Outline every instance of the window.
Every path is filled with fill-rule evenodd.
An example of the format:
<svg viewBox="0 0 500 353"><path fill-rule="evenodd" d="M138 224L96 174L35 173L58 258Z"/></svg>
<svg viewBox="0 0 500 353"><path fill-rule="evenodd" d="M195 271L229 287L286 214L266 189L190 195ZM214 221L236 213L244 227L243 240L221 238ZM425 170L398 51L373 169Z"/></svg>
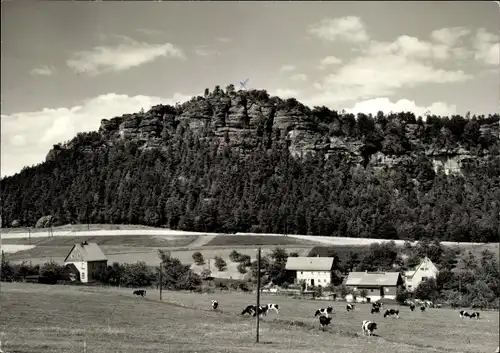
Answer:
<svg viewBox="0 0 500 353"><path fill-rule="evenodd" d="M427 271L429 269L427 267L423 267L419 270L423 271Z"/></svg>
<svg viewBox="0 0 500 353"><path fill-rule="evenodd" d="M303 271L301 271L300 273L302 276L303 272Z"/></svg>
<svg viewBox="0 0 500 353"><path fill-rule="evenodd" d="M422 281L426 281L428 278L429 277L422 277Z"/></svg>
<svg viewBox="0 0 500 353"><path fill-rule="evenodd" d="M374 292L374 289L370 289L370 292Z"/></svg>

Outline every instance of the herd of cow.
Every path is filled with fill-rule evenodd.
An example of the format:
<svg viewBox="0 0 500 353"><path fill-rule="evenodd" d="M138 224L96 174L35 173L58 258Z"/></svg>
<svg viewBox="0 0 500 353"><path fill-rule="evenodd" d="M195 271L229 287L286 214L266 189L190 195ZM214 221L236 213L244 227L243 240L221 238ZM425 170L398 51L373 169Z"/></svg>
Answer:
<svg viewBox="0 0 500 353"><path fill-rule="evenodd" d="M248 305L241 313L242 316L247 314L254 317L257 315L262 315L266 316L269 311L273 310L279 315L279 305L274 303L270 303L266 305L260 305L257 309L257 306L253 304ZM329 315L333 313L333 308L331 305L326 308L317 309L314 316L319 318L320 327L324 330L325 327L329 325L332 319ZM362 323L362 334L371 336L377 328L377 324L373 321L369 320L364 320ZM462 310L458 313L461 319L466 317L479 319L481 313L477 312L468 313L467 311ZM399 310L393 309L387 309L383 316L384 318L388 317L399 318ZM381 302L373 302L370 310L371 314L379 313L383 305ZM135 290L132 294L144 297L146 294L146 290ZM211 306L214 311L220 306L217 300L212 300ZM347 313L356 309L354 304L349 303L346 306ZM416 307L414 303L409 303L410 311L414 311ZM420 311L423 312L426 310L426 306L420 305Z"/></svg>

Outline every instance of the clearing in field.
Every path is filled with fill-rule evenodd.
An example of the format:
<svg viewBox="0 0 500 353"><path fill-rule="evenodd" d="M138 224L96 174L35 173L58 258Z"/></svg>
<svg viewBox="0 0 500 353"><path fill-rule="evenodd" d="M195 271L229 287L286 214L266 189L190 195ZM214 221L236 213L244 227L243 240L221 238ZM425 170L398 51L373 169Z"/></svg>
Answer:
<svg viewBox="0 0 500 353"><path fill-rule="evenodd" d="M283 296L262 295L262 303L277 303L280 307L279 315L271 312L261 320L261 344L255 345L255 319L239 315L243 308L254 301L254 295L231 292L218 292L208 295L182 292L165 292L163 302L158 301L158 291L149 288L145 298L135 297L130 289L71 286L54 286L2 283L2 310L0 314L0 329L3 348L6 352L47 353L81 353L85 340L88 353L101 352L180 352L264 352L293 352L412 353L448 352L465 353L491 353L497 348L498 338L498 312L482 312L482 320L460 320L455 310L431 309L423 313L410 311L407 307L401 307L400 319L384 318L379 314L370 314L368 305L358 304L354 312L346 313L345 302L334 303L333 324L321 333L314 311L331 303L291 299ZM370 318L378 323L377 337L361 336L361 321ZM219 300L219 311L211 310L211 299Z"/></svg>
<svg viewBox="0 0 500 353"><path fill-rule="evenodd" d="M305 240L283 236L275 236L271 235L269 236L247 235L219 235L214 238L205 244L205 246L269 246L276 245L274 246L305 245L303 246L312 245L318 245L318 243L313 241Z"/></svg>

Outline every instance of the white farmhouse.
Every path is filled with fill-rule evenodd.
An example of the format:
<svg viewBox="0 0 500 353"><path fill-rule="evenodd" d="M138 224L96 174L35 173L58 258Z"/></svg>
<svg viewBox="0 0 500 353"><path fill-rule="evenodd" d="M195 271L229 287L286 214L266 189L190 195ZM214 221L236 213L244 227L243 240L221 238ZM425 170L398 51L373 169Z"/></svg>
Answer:
<svg viewBox="0 0 500 353"><path fill-rule="evenodd" d="M97 275L107 268L107 259L106 257L100 248L96 243L88 243L86 241L74 245L71 249L64 261L64 265L73 264L79 272L81 282L87 283L96 279Z"/></svg>
<svg viewBox="0 0 500 353"><path fill-rule="evenodd" d="M303 279L308 286L318 286L325 287L331 284L333 276L334 257L288 257L286 267L286 271L296 271L296 277L295 282L298 283Z"/></svg>
<svg viewBox="0 0 500 353"><path fill-rule="evenodd" d="M406 271L404 276L405 278L405 284L408 291L414 291L418 286L422 282L430 278L436 278L439 272L437 268L433 263L428 257L424 257L418 266L417 266L412 270Z"/></svg>

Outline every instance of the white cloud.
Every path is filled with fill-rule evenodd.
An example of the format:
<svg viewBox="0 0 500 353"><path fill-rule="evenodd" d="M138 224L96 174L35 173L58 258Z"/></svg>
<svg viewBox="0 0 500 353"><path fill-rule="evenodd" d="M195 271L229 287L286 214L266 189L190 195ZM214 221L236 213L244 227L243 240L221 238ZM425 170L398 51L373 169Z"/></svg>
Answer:
<svg viewBox="0 0 500 353"><path fill-rule="evenodd" d="M296 68L296 66L292 65L283 65L280 69L281 72L287 72L294 71Z"/></svg>
<svg viewBox="0 0 500 353"><path fill-rule="evenodd" d="M425 114L428 112L432 114L443 116L450 116L457 113L457 109L456 105L449 105L443 102L435 102L428 106L418 106L414 101L406 99L401 99L394 103L387 97L380 97L356 103L352 108L346 109L346 111L354 114L361 113L376 115L378 111L382 111L386 114L392 112L398 113L399 112L413 112L417 117L422 116L425 120Z"/></svg>
<svg viewBox="0 0 500 353"><path fill-rule="evenodd" d="M202 45L195 47L195 48L194 52L199 56L211 56L218 55L222 54L219 51L211 49L209 49L207 45Z"/></svg>
<svg viewBox="0 0 500 353"><path fill-rule="evenodd" d="M448 59L456 59L457 51L462 48L445 44L426 41L406 35L400 35L393 42L371 41L358 50L359 56L352 59L343 66L335 68L318 82L313 83L313 87L319 92L312 95L305 100L309 105L327 105L337 109L339 103L392 95L398 90L432 83L437 84L453 83L467 80L472 77L461 70L447 70L434 66L432 62L442 62ZM450 33L457 35L457 31L441 30L433 35L440 38L444 41L452 42ZM335 63L335 59L325 59L325 61ZM364 28L361 22L359 27Z"/></svg>
<svg viewBox="0 0 500 353"><path fill-rule="evenodd" d="M431 33L431 37L433 40L441 43L451 47L455 46L460 40L462 38L467 36L471 31L463 27L451 27L449 28L444 28L432 31Z"/></svg>
<svg viewBox="0 0 500 353"><path fill-rule="evenodd" d="M500 51L499 36L492 33L490 33L483 28L477 29L476 35L474 39L475 59L489 65L500 65Z"/></svg>
<svg viewBox="0 0 500 353"><path fill-rule="evenodd" d="M65 63L77 73L87 73L91 75L96 75L101 73L113 71L116 72L126 70L155 60L161 57L184 58L184 54L182 50L171 43L159 44L152 44L136 41L130 38L121 36L124 41L123 43L115 46L97 46L90 50L75 52L71 58Z"/></svg>
<svg viewBox="0 0 500 353"><path fill-rule="evenodd" d="M190 99L190 96L177 93L170 99L151 96L130 96L111 93L87 100L80 105L68 108L47 108L34 112L23 112L6 115L1 115L1 176L10 175L18 172L25 166L41 163L54 144L72 139L78 132L95 131L99 128L101 119L109 119L127 113L137 112L142 108L147 111L151 106L158 104L169 104L173 105L177 102L183 102Z"/></svg>
<svg viewBox="0 0 500 353"><path fill-rule="evenodd" d="M284 99L289 98L296 98L299 93L299 91L291 89L279 89L281 88L274 90L273 94L279 97Z"/></svg>
<svg viewBox="0 0 500 353"><path fill-rule="evenodd" d="M328 66L333 65L337 65L342 63L342 61L341 59L334 56L327 56L321 60L319 67L321 69L323 69Z"/></svg>
<svg viewBox="0 0 500 353"><path fill-rule="evenodd" d="M217 38L218 41L224 43L228 43L232 41L232 39L227 37L221 37Z"/></svg>
<svg viewBox="0 0 500 353"><path fill-rule="evenodd" d="M30 72L31 75L38 76L50 76L53 74L55 70L52 68L46 65L44 65L32 69Z"/></svg>
<svg viewBox="0 0 500 353"><path fill-rule="evenodd" d="M305 81L309 78L308 77L306 74L298 73L300 74L296 74L292 75L290 79L293 81Z"/></svg>
<svg viewBox="0 0 500 353"><path fill-rule="evenodd" d="M308 31L311 34L325 40L332 41L340 40L350 42L366 42L369 38L364 25L360 18L355 16L348 16L344 17L331 19L324 19L319 23L309 26Z"/></svg>

